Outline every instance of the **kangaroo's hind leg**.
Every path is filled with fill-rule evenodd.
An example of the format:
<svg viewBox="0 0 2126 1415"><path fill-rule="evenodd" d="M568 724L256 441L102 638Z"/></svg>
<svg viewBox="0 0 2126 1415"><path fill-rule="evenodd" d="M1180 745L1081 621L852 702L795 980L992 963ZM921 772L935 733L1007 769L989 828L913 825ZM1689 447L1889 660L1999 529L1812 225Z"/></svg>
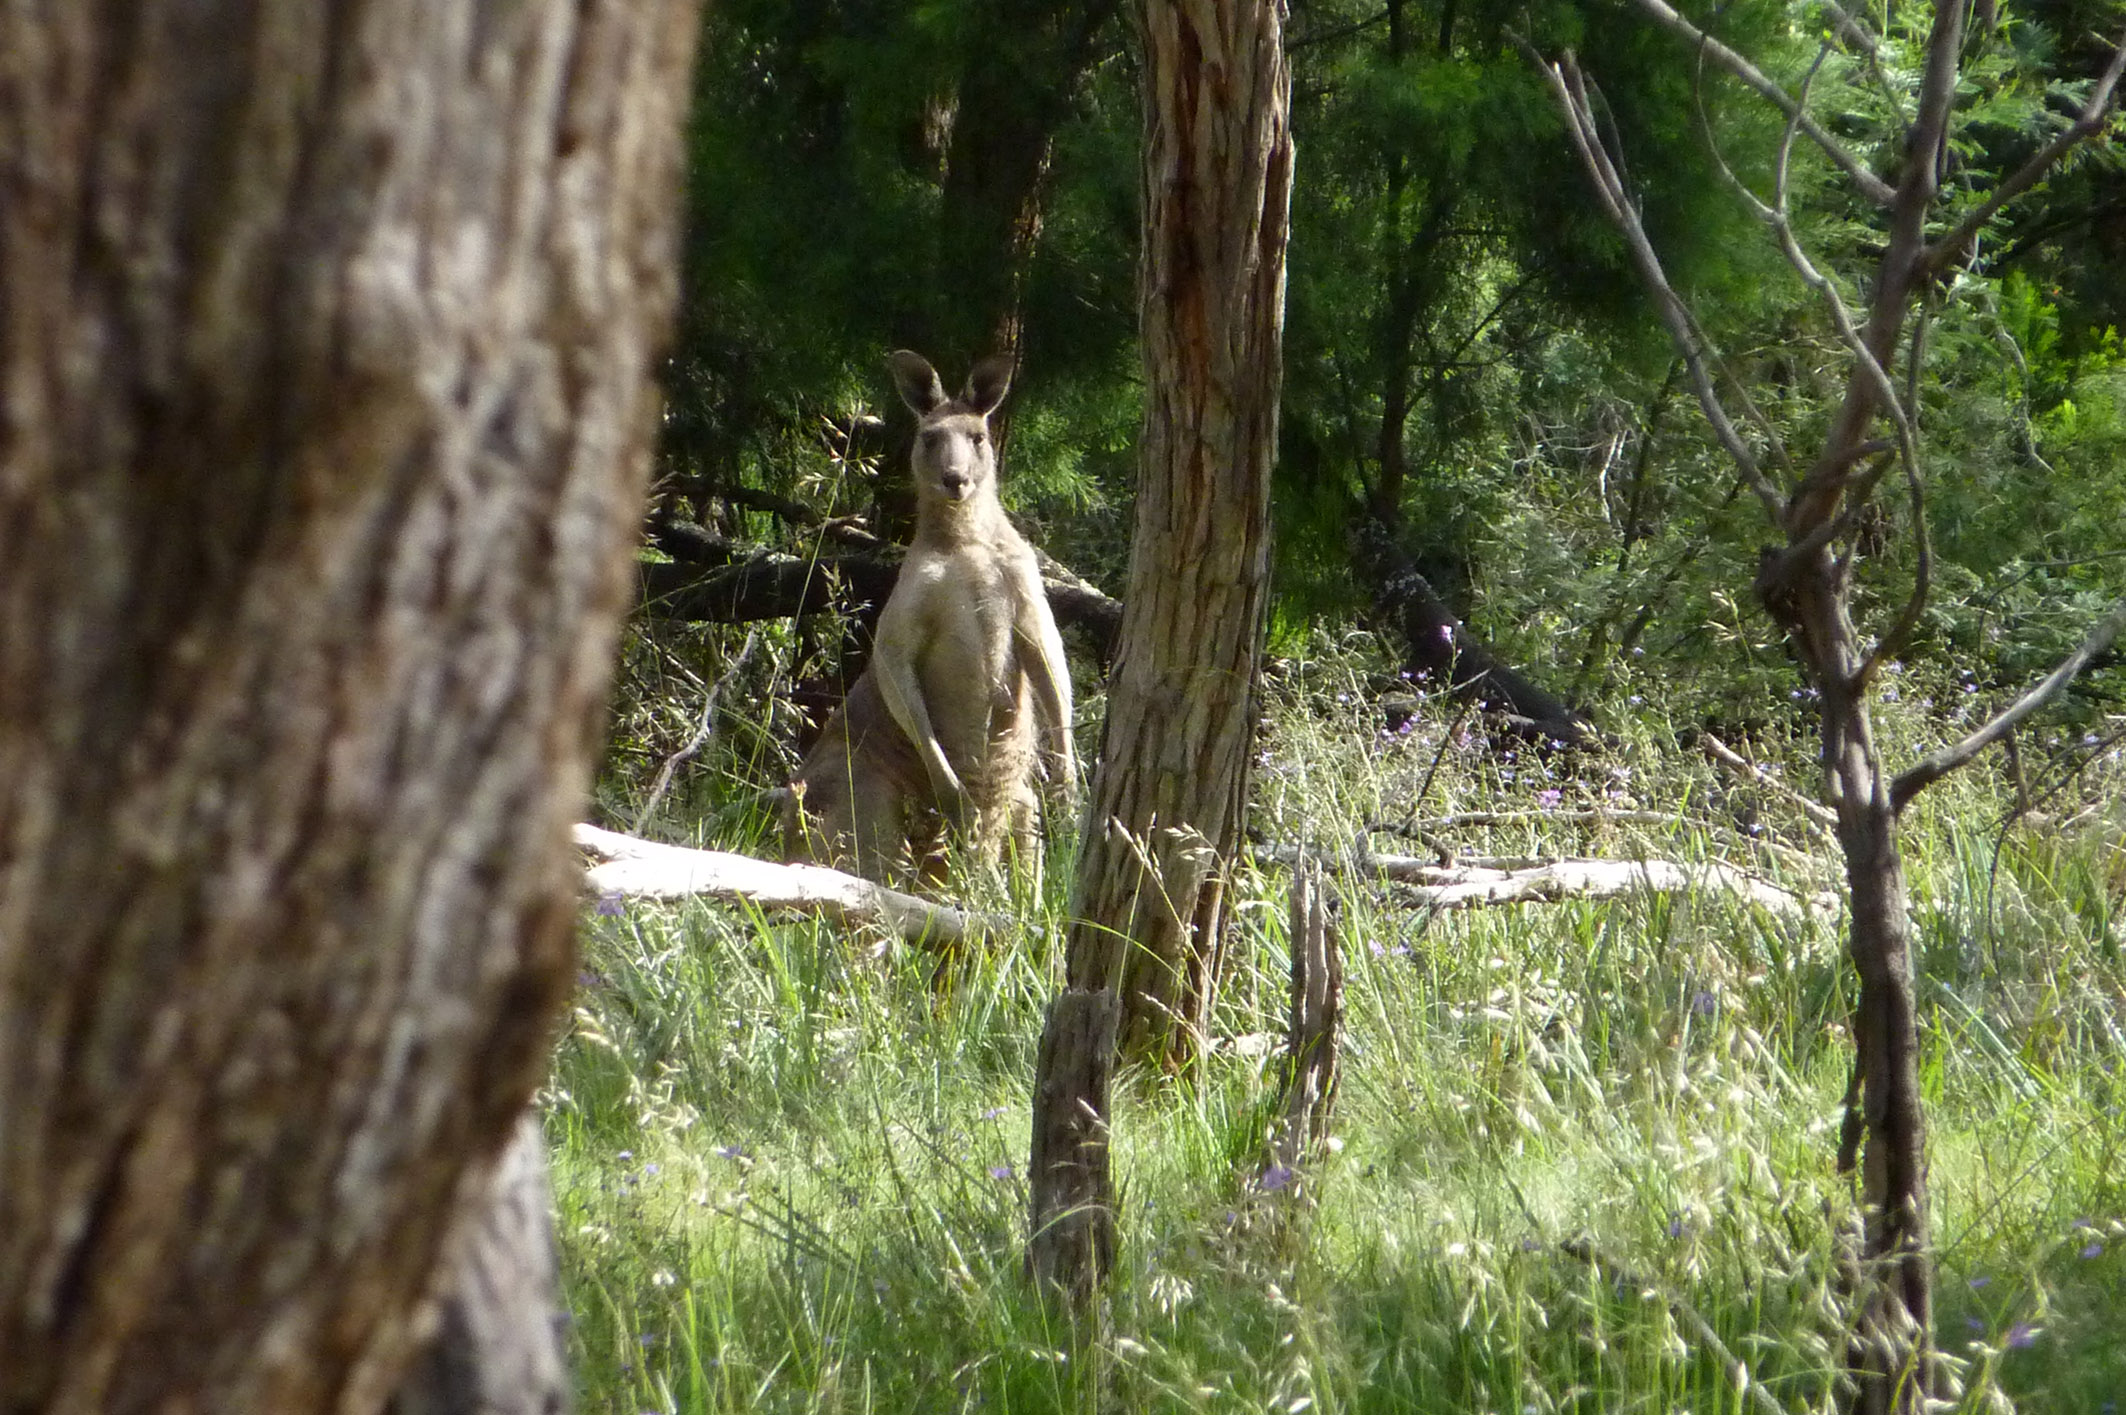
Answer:
<svg viewBox="0 0 2126 1415"><path fill-rule="evenodd" d="M900 883L911 870L908 843L910 800L900 784L889 772L879 771L859 761L852 772L851 805L847 828L852 862L841 867L880 883Z"/></svg>

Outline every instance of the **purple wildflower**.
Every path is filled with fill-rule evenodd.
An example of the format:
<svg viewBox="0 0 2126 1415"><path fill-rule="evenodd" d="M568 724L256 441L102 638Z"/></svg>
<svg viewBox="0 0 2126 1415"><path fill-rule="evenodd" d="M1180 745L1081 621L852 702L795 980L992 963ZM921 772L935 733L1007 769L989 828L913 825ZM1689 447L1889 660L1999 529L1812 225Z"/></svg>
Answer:
<svg viewBox="0 0 2126 1415"><path fill-rule="evenodd" d="M991 1178L1000 1182L1007 1181L1014 1177L1014 1171L1010 1163L999 1163L989 1167L987 1172Z"/></svg>
<svg viewBox="0 0 2126 1415"><path fill-rule="evenodd" d="M2034 1345L2038 1338L2038 1330L2029 1322L2017 1322L2010 1327L2004 1338L2004 1348L2009 1349L2026 1349Z"/></svg>
<svg viewBox="0 0 2126 1415"><path fill-rule="evenodd" d="M619 917L625 913L625 897L617 891L607 891L600 894L594 904L594 914L603 917Z"/></svg>
<svg viewBox="0 0 2126 1415"><path fill-rule="evenodd" d="M2084 1259L2091 1259L2101 1256L2104 1251L2103 1245L2100 1241L2092 1240L2080 1250L2079 1256Z"/></svg>
<svg viewBox="0 0 2126 1415"><path fill-rule="evenodd" d="M1264 1171L1260 1179L1260 1187L1267 1192L1276 1192L1290 1187L1297 1179L1297 1173L1292 1167L1276 1163Z"/></svg>
<svg viewBox="0 0 2126 1415"><path fill-rule="evenodd" d="M1989 1284L1991 1280L1989 1276L1981 1274L1968 1279L1968 1286L1974 1290L1982 1288Z"/></svg>
<svg viewBox="0 0 2126 1415"><path fill-rule="evenodd" d="M1547 788L1538 792L1536 798L1538 804L1546 808L1558 807L1562 800L1562 791L1557 788Z"/></svg>

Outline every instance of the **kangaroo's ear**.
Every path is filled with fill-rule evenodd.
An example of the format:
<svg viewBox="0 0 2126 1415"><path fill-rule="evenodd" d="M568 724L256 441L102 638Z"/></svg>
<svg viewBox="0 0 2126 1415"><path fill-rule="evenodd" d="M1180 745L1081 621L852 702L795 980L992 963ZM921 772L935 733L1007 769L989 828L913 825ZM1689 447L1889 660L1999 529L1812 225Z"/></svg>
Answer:
<svg viewBox="0 0 2126 1415"><path fill-rule="evenodd" d="M899 395L907 406L919 415L926 415L948 400L941 380L928 361L910 350L900 350L890 354L888 362Z"/></svg>
<svg viewBox="0 0 2126 1415"><path fill-rule="evenodd" d="M976 413L986 416L1001 404L1008 393L1016 361L1010 353L999 353L988 356L976 363L971 372L960 400Z"/></svg>

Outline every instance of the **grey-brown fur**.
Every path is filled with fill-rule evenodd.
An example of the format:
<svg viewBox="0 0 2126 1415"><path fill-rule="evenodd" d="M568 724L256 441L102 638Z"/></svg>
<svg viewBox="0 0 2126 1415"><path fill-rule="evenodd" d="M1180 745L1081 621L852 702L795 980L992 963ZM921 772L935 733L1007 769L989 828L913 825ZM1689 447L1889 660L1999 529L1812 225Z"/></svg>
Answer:
<svg viewBox="0 0 2126 1415"><path fill-rule="evenodd" d="M785 853L887 880L931 861L932 816L967 833L978 853L994 857L1009 836L1029 865L1038 862L1039 809L1032 782L1044 765L1069 800L1075 788L1070 677L1032 548L1009 521L997 499L989 417L1008 392L1012 363L1000 355L978 362L960 396L949 399L933 367L913 352L899 350L889 359L897 389L920 421L912 460L918 507L915 536L878 626L873 658L800 767L785 815Z"/></svg>

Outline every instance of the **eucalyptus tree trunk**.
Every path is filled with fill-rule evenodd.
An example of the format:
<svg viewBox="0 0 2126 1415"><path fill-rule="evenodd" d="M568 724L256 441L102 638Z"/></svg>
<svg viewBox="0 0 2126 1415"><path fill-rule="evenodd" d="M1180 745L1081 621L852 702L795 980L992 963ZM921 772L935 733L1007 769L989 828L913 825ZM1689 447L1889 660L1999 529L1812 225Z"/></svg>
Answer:
<svg viewBox="0 0 2126 1415"><path fill-rule="evenodd" d="M1032 1165L1032 1268L1039 1278L1082 1293L1097 1279L1113 1246L1105 1142L1109 1049L1180 1066L1196 1053L1215 984L1225 919L1224 884L1241 840L1256 725L1252 695L1260 653L1268 562L1268 508L1280 389L1284 263L1293 154L1289 129L1290 86L1278 0L1149 1L1145 8L1144 244L1140 274L1147 396L1132 567L1068 937L1067 990L1052 1009L1038 1077Z"/></svg>
<svg viewBox="0 0 2126 1415"><path fill-rule="evenodd" d="M0 760L0 1412L373 1412L400 1381L459 1208L478 1200L539 1076L573 976L572 928L581 873L566 835L583 802L638 518L652 418L651 361L673 294L677 137L693 35L693 0L431 4L424 0L198 0L182 5L19 4L0 9Z"/></svg>

